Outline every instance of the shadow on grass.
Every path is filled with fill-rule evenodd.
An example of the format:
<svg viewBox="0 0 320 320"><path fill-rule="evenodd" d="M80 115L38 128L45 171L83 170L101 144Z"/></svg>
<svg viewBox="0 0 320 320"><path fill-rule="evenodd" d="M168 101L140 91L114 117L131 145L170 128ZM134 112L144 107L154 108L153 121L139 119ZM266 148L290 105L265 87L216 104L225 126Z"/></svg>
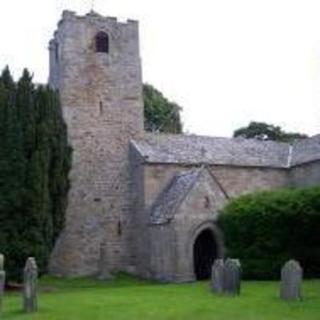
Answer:
<svg viewBox="0 0 320 320"><path fill-rule="evenodd" d="M163 285L163 283L142 279L121 272L114 275L114 279L108 280L100 280L93 278L95 277L69 278L69 279L50 276L44 276L40 281L40 289L42 293L56 293L62 290L65 292L68 291L75 291L78 289L88 289L92 288L96 289L132 287L139 287L148 286Z"/></svg>
<svg viewBox="0 0 320 320"><path fill-rule="evenodd" d="M26 317L26 318L30 316L30 314L25 313L21 310L14 310L4 313L3 318L4 319L14 319L19 316L20 317Z"/></svg>

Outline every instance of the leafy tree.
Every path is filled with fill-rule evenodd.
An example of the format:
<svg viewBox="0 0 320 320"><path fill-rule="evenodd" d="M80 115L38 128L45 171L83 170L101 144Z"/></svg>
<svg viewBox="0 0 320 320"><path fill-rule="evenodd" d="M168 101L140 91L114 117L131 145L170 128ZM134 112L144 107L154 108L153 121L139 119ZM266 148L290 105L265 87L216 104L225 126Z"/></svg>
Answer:
<svg viewBox="0 0 320 320"><path fill-rule="evenodd" d="M0 251L6 255L6 268L8 272L9 279L19 280L22 268L28 255L36 257L41 271L45 271L50 252L59 233L63 226L67 195L69 185L68 177L71 161L71 150L67 142L67 135L66 126L63 120L58 95L47 87L35 87L28 71L24 70L23 74L16 85L13 81L7 67L0 77L0 223Z"/></svg>
<svg viewBox="0 0 320 320"><path fill-rule="evenodd" d="M280 127L265 123L261 122L251 122L248 126L240 128L234 131L233 137L242 137L248 139L252 138L260 140L269 140L283 142L292 142L296 140L303 139L307 138L308 136L304 134L296 133L290 133L283 131Z"/></svg>
<svg viewBox="0 0 320 320"><path fill-rule="evenodd" d="M164 97L162 93L157 90L151 85L145 84L143 88L144 107L145 131L155 132L178 133L182 133L182 126L180 114L181 108L175 103L169 101Z"/></svg>

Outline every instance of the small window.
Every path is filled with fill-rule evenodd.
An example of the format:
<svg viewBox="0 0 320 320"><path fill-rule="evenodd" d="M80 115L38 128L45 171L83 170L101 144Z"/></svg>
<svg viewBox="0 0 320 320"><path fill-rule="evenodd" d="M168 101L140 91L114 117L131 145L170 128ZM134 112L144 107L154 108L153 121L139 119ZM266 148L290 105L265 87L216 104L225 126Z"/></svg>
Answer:
<svg viewBox="0 0 320 320"><path fill-rule="evenodd" d="M59 44L57 43L55 43L55 59L58 63L59 59Z"/></svg>
<svg viewBox="0 0 320 320"><path fill-rule="evenodd" d="M109 39L108 35L104 32L98 32L95 38L96 50L96 52L104 53L108 53L109 51Z"/></svg>
<svg viewBox="0 0 320 320"><path fill-rule="evenodd" d="M122 224L120 220L118 222L117 230L118 236L121 236L122 234Z"/></svg>
<svg viewBox="0 0 320 320"><path fill-rule="evenodd" d="M210 200L208 196L205 196L204 201L204 207L205 209L209 209L210 207Z"/></svg>

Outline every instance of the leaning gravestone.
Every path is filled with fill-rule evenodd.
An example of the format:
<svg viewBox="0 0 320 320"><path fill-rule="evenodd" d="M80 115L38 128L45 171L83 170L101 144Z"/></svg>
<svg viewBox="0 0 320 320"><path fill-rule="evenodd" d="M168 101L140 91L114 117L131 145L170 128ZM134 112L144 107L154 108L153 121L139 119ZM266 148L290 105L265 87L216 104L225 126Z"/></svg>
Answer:
<svg viewBox="0 0 320 320"><path fill-rule="evenodd" d="M2 307L2 303L4 292L5 282L5 278L6 274L4 270L4 257L1 253L0 255L0 317L1 319Z"/></svg>
<svg viewBox="0 0 320 320"><path fill-rule="evenodd" d="M223 284L224 293L232 295L239 295L240 293L241 279L241 265L239 260L237 259L227 259L224 265Z"/></svg>
<svg viewBox="0 0 320 320"><path fill-rule="evenodd" d="M294 260L290 260L284 265L281 271L281 280L280 297L285 300L302 300L302 294L301 290L303 275L303 271L299 263Z"/></svg>
<svg viewBox="0 0 320 320"><path fill-rule="evenodd" d="M222 292L223 294L224 285L223 287L224 277L224 263L223 259L216 259L212 267L211 280L211 288L213 292L221 294Z"/></svg>
<svg viewBox="0 0 320 320"><path fill-rule="evenodd" d="M31 257L30 256L27 260L24 270L24 278L23 299L24 311L27 312L32 312L37 311L37 288L38 270L35 259Z"/></svg>

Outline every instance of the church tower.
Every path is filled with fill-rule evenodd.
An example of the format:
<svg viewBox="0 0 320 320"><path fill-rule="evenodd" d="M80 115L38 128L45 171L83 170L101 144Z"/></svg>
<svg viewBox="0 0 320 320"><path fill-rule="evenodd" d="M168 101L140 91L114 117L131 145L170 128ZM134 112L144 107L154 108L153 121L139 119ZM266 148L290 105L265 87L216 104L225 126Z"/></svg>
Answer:
<svg viewBox="0 0 320 320"><path fill-rule="evenodd" d="M65 120L68 126L69 141L73 149L73 162L70 176L71 186L68 203L65 228L57 242L51 257L50 270L53 274L65 276L78 276L97 274L101 255L100 248L104 247L108 268L112 271L130 269L134 263L131 250L132 225L130 221L132 208L130 192L131 185L128 155L129 143L130 139L139 137L143 132L143 111L141 65L140 60L138 22L130 20L125 23L118 22L116 18L104 17L92 12L84 16L78 16L73 12L65 11L49 46L50 54L50 71L49 82L50 86L59 90Z"/></svg>

